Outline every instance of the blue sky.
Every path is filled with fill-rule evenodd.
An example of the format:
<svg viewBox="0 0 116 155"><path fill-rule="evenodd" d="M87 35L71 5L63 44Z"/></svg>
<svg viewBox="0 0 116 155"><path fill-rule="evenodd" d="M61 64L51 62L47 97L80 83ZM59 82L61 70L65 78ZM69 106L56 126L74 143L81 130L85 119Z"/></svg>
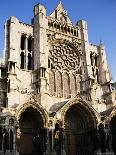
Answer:
<svg viewBox="0 0 116 155"><path fill-rule="evenodd" d="M63 5L68 12L68 14L74 24L76 24L77 20L83 19L87 20L88 24L89 40L92 43L99 44L100 40L102 40L105 45L108 63L110 67L113 77L113 78L116 82L116 0L61 0L63 4ZM59 0L0 0L0 55L2 55L2 52L4 48L4 24L6 20L7 19L11 16L15 16L20 20L27 23L30 23L33 16L33 6L38 3L40 3L44 4L47 10L47 14L49 15L55 8L59 2Z"/></svg>

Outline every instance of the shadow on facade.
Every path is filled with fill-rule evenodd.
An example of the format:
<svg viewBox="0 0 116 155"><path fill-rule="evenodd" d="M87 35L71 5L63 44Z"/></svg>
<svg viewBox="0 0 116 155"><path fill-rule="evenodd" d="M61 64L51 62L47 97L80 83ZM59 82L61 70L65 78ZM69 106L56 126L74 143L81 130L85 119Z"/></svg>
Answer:
<svg viewBox="0 0 116 155"><path fill-rule="evenodd" d="M26 155L24 154L32 155L30 154L37 155L35 154L39 155L37 154L43 155L43 154L45 150L45 133L46 130L44 128L44 124L42 119L41 114L34 109L30 107L31 108L27 108L25 112L23 112L20 118L19 123L21 135L20 136L19 145L19 149L20 155Z"/></svg>
<svg viewBox="0 0 116 155"><path fill-rule="evenodd" d="M95 155L106 154L111 155L112 149L115 155L116 153L116 147L115 149L116 143L116 117L113 117L110 122L110 124L106 124L100 123L97 127L97 123L94 116L90 111L80 104L74 104L65 112L64 119L64 124L59 121L56 122L53 128L45 128L44 122L42 117L40 113L36 109L29 107L21 114L18 125L15 125L15 118L9 119L9 124L5 126L5 125L0 127L0 155L6 154L13 155L11 154L20 155ZM53 126L52 122L50 126Z"/></svg>

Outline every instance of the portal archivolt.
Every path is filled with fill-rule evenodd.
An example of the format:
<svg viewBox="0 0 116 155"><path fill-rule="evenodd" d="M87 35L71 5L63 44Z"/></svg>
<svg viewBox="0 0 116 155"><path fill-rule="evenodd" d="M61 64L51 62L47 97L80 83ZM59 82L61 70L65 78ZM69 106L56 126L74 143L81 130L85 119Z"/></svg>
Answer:
<svg viewBox="0 0 116 155"><path fill-rule="evenodd" d="M89 107L88 105L81 101L77 100L76 99L74 104L74 102L68 104L62 108L62 116L64 124L65 142L65 150L68 155L76 154L83 151L87 153L87 151L89 150L90 152L88 152L89 155L90 155L93 153L92 151L96 149L98 144L97 129L98 120L94 110ZM87 148L89 147L89 149Z"/></svg>
<svg viewBox="0 0 116 155"><path fill-rule="evenodd" d="M42 155L45 150L46 138L46 129L47 117L43 109L42 109L38 106L31 103L28 103L28 105L22 106L18 112L18 116L19 126L18 130L20 131L20 135L18 136L17 134L17 144L19 144L19 151L21 155L24 154L34 154L38 153Z"/></svg>

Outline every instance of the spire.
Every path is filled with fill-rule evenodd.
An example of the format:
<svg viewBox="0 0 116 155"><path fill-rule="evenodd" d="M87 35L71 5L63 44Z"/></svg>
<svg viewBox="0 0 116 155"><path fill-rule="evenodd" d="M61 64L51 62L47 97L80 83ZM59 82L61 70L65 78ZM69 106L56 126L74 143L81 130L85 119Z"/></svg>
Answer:
<svg viewBox="0 0 116 155"><path fill-rule="evenodd" d="M72 24L72 23L68 15L66 10L64 8L61 1L59 1L59 3L56 8L52 13L50 16L50 17L55 18L60 21L66 23L70 24L71 26Z"/></svg>
<svg viewBox="0 0 116 155"><path fill-rule="evenodd" d="M103 45L103 41L101 36L100 39L100 45Z"/></svg>
<svg viewBox="0 0 116 155"><path fill-rule="evenodd" d="M61 0L59 4L61 4L62 6L62 4Z"/></svg>

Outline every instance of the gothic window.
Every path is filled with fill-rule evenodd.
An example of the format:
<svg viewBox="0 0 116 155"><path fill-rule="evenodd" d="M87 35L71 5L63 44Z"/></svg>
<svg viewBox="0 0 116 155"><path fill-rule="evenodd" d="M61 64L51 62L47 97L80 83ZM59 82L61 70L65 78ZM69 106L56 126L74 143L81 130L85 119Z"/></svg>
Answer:
<svg viewBox="0 0 116 155"><path fill-rule="evenodd" d="M82 67L80 67L79 72L79 74L83 75L82 74Z"/></svg>
<svg viewBox="0 0 116 155"><path fill-rule="evenodd" d="M76 94L76 79L75 75L71 74L70 77L70 87L71 95L75 96Z"/></svg>
<svg viewBox="0 0 116 155"><path fill-rule="evenodd" d="M1 68L1 77L5 77L7 74L6 68Z"/></svg>
<svg viewBox="0 0 116 155"><path fill-rule="evenodd" d="M56 82L56 91L57 97L62 97L62 75L58 70L56 73L56 78L55 76Z"/></svg>
<svg viewBox="0 0 116 155"><path fill-rule="evenodd" d="M55 10L55 17L57 20L57 10Z"/></svg>
<svg viewBox="0 0 116 155"><path fill-rule="evenodd" d="M68 28L68 33L70 33L70 28Z"/></svg>
<svg viewBox="0 0 116 155"><path fill-rule="evenodd" d="M48 58L48 68L50 68L50 60Z"/></svg>
<svg viewBox="0 0 116 155"><path fill-rule="evenodd" d="M80 79L81 80L78 74L76 77L76 83L75 90L76 88L76 93L80 92L80 81L81 83Z"/></svg>
<svg viewBox="0 0 116 155"><path fill-rule="evenodd" d="M76 30L74 30L74 34L76 37Z"/></svg>
<svg viewBox="0 0 116 155"><path fill-rule="evenodd" d="M53 23L51 23L51 27L53 27Z"/></svg>
<svg viewBox="0 0 116 155"><path fill-rule="evenodd" d="M32 57L30 53L28 53L28 70L31 70L32 68Z"/></svg>
<svg viewBox="0 0 116 155"><path fill-rule="evenodd" d="M99 84L99 76L98 69L96 69L96 75L97 81Z"/></svg>
<svg viewBox="0 0 116 155"><path fill-rule="evenodd" d="M24 52L21 52L20 57L21 65L20 63L20 68L23 69L24 69L25 62L24 64L25 60L25 57Z"/></svg>
<svg viewBox="0 0 116 155"><path fill-rule="evenodd" d="M54 28L57 28L56 22L54 25Z"/></svg>
<svg viewBox="0 0 116 155"><path fill-rule="evenodd" d="M73 29L71 29L71 32L73 36Z"/></svg>
<svg viewBox="0 0 116 155"><path fill-rule="evenodd" d="M63 31L63 26L61 26L61 31ZM62 18L62 17L61 16L61 18Z"/></svg>
<svg viewBox="0 0 116 155"><path fill-rule="evenodd" d="M97 56L95 56L95 65L97 68Z"/></svg>
<svg viewBox="0 0 116 155"><path fill-rule="evenodd" d="M14 72L15 72L15 63L11 61L9 61L9 71Z"/></svg>
<svg viewBox="0 0 116 155"><path fill-rule="evenodd" d="M59 26L58 24L57 29L60 30L60 25Z"/></svg>
<svg viewBox="0 0 116 155"><path fill-rule="evenodd" d="M69 87L70 89L70 84L69 75L66 73L64 73L63 76L63 97L65 98L69 98L70 91Z"/></svg>
<svg viewBox="0 0 116 155"><path fill-rule="evenodd" d="M21 50L24 50L25 49L25 45L26 37L24 34L21 36Z"/></svg>
<svg viewBox="0 0 116 155"><path fill-rule="evenodd" d="M54 65L53 64L52 62L51 64L51 69L55 69Z"/></svg>
<svg viewBox="0 0 116 155"><path fill-rule="evenodd" d="M94 68L92 66L92 70L93 76L94 78Z"/></svg>
<svg viewBox="0 0 116 155"><path fill-rule="evenodd" d="M90 57L91 64L93 67L93 56L91 52Z"/></svg>
<svg viewBox="0 0 116 155"><path fill-rule="evenodd" d="M49 21L48 24L49 28L51 25L51 23Z"/></svg>
<svg viewBox="0 0 116 155"><path fill-rule="evenodd" d="M55 75L53 71L49 71L49 89L50 95L54 95L55 89Z"/></svg>
<svg viewBox="0 0 116 155"><path fill-rule="evenodd" d="M64 27L64 30L67 34L67 29L68 28Z"/></svg>
<svg viewBox="0 0 116 155"><path fill-rule="evenodd" d="M32 39L31 35L28 39L28 51L31 52L32 50Z"/></svg>
<svg viewBox="0 0 116 155"><path fill-rule="evenodd" d="M46 68L42 67L40 69L40 77L44 77L45 79L45 74Z"/></svg>

